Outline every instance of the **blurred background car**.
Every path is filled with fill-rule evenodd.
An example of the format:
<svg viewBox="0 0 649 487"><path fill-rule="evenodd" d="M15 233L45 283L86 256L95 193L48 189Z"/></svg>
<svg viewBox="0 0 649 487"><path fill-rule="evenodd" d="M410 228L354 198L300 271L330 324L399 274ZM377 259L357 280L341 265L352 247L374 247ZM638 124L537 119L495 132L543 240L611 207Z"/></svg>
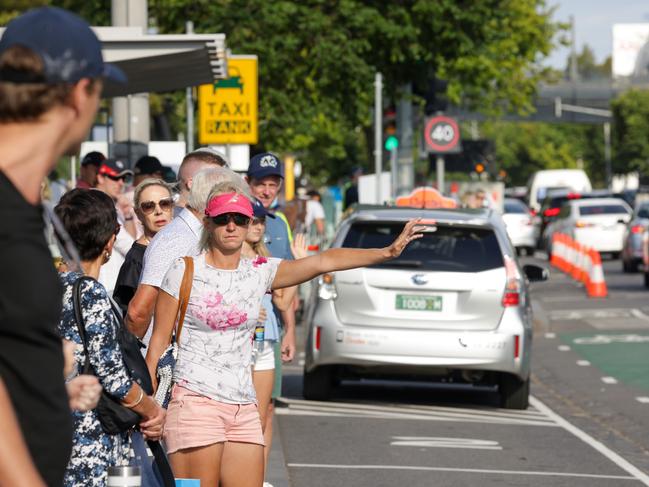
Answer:
<svg viewBox="0 0 649 487"><path fill-rule="evenodd" d="M490 210L426 210L406 208L358 210L342 223L331 247L379 248L390 244L401 231L407 220L420 216L427 227L423 237L410 243L399 258L374 266L322 275L314 286L305 314L308 335L303 380L303 393L306 399L325 400L329 398L335 385L342 380L374 378L456 382L498 387L502 408L524 409L528 406L532 328L531 305L528 292L528 280L544 280L548 272L536 265L519 266L500 215Z"/></svg>
<svg viewBox="0 0 649 487"><path fill-rule="evenodd" d="M562 233L569 236L579 243L586 245L600 252L609 253L614 259L619 257L622 250L626 225L631 219L632 211L628 204L619 198L588 198L567 201L561 208L556 218L547 227L543 238L547 243L550 255L552 236L556 233Z"/></svg>
<svg viewBox="0 0 649 487"><path fill-rule="evenodd" d="M538 248L549 250L549 242L545 237L545 231L549 224L556 219L562 206L569 200L579 199L583 196L579 193L576 193L570 190L560 189L562 190L550 190L547 195L543 200L539 213L540 220L538 233L539 237Z"/></svg>
<svg viewBox="0 0 649 487"><path fill-rule="evenodd" d="M644 235L647 231L649 224L649 202L645 202L636 208L633 217L626 226L623 249L621 254L622 266L624 272L637 272L639 267L643 260L643 239Z"/></svg>
<svg viewBox="0 0 649 487"><path fill-rule="evenodd" d="M537 243L539 228L535 223L535 218L528 207L519 199L505 198L504 203L504 211L502 217L505 224L507 233L518 254L521 255L532 255Z"/></svg>

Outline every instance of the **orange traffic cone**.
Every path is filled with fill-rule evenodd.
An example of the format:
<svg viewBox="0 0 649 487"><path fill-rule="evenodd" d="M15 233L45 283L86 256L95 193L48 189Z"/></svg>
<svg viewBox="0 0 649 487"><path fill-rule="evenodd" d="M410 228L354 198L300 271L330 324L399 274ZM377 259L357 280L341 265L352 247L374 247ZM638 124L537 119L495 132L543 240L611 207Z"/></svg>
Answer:
<svg viewBox="0 0 649 487"><path fill-rule="evenodd" d="M559 235L555 233L552 236L552 243L550 259L550 264L555 267L559 268L559 259L558 255L559 249L558 244L559 246Z"/></svg>
<svg viewBox="0 0 649 487"><path fill-rule="evenodd" d="M582 273L583 265L583 246L575 241L574 246L574 263L573 268L571 273L571 277L575 280L580 281Z"/></svg>
<svg viewBox="0 0 649 487"><path fill-rule="evenodd" d="M589 297L607 297L607 289L600 255L598 251L591 249L590 251L590 255L592 263L590 274L590 278L587 287L587 292Z"/></svg>

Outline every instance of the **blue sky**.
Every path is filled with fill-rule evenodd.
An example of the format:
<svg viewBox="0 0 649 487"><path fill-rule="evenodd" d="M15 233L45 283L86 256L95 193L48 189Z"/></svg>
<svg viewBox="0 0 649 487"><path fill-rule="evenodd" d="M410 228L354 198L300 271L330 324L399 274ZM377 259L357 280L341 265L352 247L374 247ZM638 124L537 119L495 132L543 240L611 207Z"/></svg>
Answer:
<svg viewBox="0 0 649 487"><path fill-rule="evenodd" d="M556 6L554 19L567 22L571 14L575 17L577 49L579 53L583 45L587 44L594 50L597 62L603 61L612 52L612 26L616 23L649 23L649 0L547 0L549 6ZM557 68L564 68L569 52L569 48L558 48L548 57L547 64Z"/></svg>

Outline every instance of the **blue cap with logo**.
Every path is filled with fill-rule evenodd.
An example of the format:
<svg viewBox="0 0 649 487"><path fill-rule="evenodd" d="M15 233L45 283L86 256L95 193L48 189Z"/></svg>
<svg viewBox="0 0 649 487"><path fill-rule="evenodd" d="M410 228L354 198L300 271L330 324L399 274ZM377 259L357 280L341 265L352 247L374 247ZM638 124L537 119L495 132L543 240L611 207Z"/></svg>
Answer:
<svg viewBox="0 0 649 487"><path fill-rule="evenodd" d="M30 10L9 22L0 41L0 54L14 46L22 46L31 50L42 59L44 70L43 76L35 76L29 72L13 69L0 70L0 81L15 83L45 83L49 84L68 83L75 83L84 78L106 78L119 83L126 83L127 79L123 72L114 65L104 63L101 48L101 43L86 21L71 12L55 7L41 7Z"/></svg>
<svg viewBox="0 0 649 487"><path fill-rule="evenodd" d="M255 198L252 202L253 207L253 211L254 217L259 218L265 217L276 218L274 214L268 211L263 205L260 200Z"/></svg>
<svg viewBox="0 0 649 487"><path fill-rule="evenodd" d="M248 167L247 174L250 178L260 179L269 176L278 176L282 178L284 177L282 164L279 158L274 153L266 152L253 156Z"/></svg>

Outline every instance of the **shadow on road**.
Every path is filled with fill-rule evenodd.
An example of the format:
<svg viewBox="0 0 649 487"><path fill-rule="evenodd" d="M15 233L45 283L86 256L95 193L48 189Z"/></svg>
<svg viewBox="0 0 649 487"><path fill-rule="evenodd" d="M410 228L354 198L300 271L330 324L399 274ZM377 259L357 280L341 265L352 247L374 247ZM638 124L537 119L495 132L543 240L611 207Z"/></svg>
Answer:
<svg viewBox="0 0 649 487"><path fill-rule="evenodd" d="M499 396L495 388L462 384L445 384L396 381L368 380L360 381L345 381L334 390L331 400L343 402L364 402L392 404L411 404L450 407L499 407ZM283 380L282 395L287 398L296 399L303 399L302 392L302 375L298 373L284 373Z"/></svg>

